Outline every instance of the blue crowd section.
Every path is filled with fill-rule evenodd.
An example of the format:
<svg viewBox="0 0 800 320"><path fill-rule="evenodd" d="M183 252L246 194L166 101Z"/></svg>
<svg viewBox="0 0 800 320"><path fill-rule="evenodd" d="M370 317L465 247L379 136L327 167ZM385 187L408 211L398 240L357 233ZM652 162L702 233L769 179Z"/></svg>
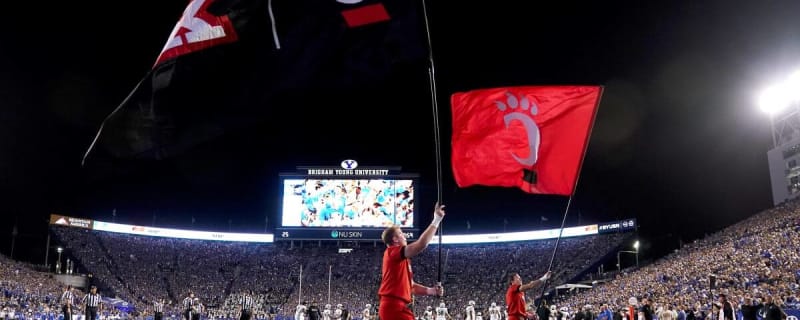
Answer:
<svg viewBox="0 0 800 320"><path fill-rule="evenodd" d="M348 250L342 250L338 241L280 242L269 244L209 241L140 236L55 226L51 229L54 240L65 249L58 259L71 259L71 275L86 275L89 285L97 285L102 296L117 299L118 306L104 308L108 318L121 317L145 318L152 315L153 301L167 300L166 317L178 316L182 310L181 300L192 291L200 300L203 319L232 319L238 316L238 302L244 290L253 290L257 306L252 314L257 319L294 319L297 305L302 302L322 308L329 304L349 310L356 320L368 303L375 309L384 247L378 243L348 243ZM693 319L716 319L713 305L721 294L726 294L738 312L747 299L758 301L774 300L791 317L797 317L797 293L800 283L800 209L797 202L789 202L760 213L708 236L686 243L678 250L657 260L610 271L597 269L598 264L612 259L631 242L632 233L611 233L561 239L552 267L553 277L548 283L549 288L578 281L589 285L589 289L532 290L525 293L532 313L542 299L555 310L571 315L585 309L591 314L583 319L595 319L603 308L610 308L615 320L633 304L637 309L645 298L652 300L655 319L669 319L668 310L682 310ZM427 308L444 302L456 319L462 318L468 301L474 300L476 310L485 311L493 303L504 308L509 275L519 273L524 283L536 279L547 271L556 241L552 239L488 244L460 244L441 247L441 261L437 246L413 258L414 282L429 286L436 282L439 266L443 271L444 298L417 297L414 307L417 315L424 315ZM61 310L63 286L57 282L52 272L35 271L36 267L0 257L0 299L6 318L33 317L37 314L56 318ZM76 295L79 300L85 289L78 289ZM76 315L82 314L81 308L74 308ZM547 319L573 319L568 316Z"/></svg>

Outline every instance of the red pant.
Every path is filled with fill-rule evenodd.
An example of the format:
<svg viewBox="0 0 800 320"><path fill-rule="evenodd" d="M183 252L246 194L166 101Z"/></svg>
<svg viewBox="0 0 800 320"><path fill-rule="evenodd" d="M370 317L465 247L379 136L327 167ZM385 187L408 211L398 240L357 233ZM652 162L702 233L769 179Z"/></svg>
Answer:
<svg viewBox="0 0 800 320"><path fill-rule="evenodd" d="M408 307L408 303L402 300L394 298L388 297L381 297L380 301L379 310L379 318L382 320L415 320L415 318L412 310Z"/></svg>

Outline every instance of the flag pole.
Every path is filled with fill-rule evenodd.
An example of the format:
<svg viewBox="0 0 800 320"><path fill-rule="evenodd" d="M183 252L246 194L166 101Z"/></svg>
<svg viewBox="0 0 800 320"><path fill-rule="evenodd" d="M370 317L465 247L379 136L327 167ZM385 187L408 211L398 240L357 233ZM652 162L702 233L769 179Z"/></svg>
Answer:
<svg viewBox="0 0 800 320"><path fill-rule="evenodd" d="M563 215L562 222L560 227L558 236L556 239L555 245L548 267L547 272L551 271L554 261L559 245L560 240L563 232L568 211L573 198L571 194L567 202L566 208ZM542 286L542 290L539 298L539 302L537 305L537 309L541 305L545 292L546 292L548 279L543 282Z"/></svg>
<svg viewBox="0 0 800 320"><path fill-rule="evenodd" d="M328 304L330 304L331 298L331 281L332 269L332 265L329 265L329 273L328 290Z"/></svg>
<svg viewBox="0 0 800 320"><path fill-rule="evenodd" d="M575 179L572 192L571 192L566 205L558 235L548 267L547 272L550 272L552 269L564 228L569 209L578 185L580 175L585 158L586 151L587 151L591 135L594 125L600 100L603 92L603 87L601 86L595 103L595 107L593 111L592 118L585 140L584 148ZM541 304L547 288L548 278L542 285L542 290L537 305L537 309Z"/></svg>
<svg viewBox="0 0 800 320"><path fill-rule="evenodd" d="M440 128L435 75L435 68L430 29L426 0L421 0L423 12L428 52L428 71L430 91L434 125L434 139L435 145L436 167L437 199L437 205L442 205L442 165ZM437 283L441 286L442 280L442 245L443 223L440 223L438 230L438 250L437 273Z"/></svg>
<svg viewBox="0 0 800 320"><path fill-rule="evenodd" d="M298 305L300 305L302 301L302 271L303 267L302 265L300 266L299 281L298 300Z"/></svg>

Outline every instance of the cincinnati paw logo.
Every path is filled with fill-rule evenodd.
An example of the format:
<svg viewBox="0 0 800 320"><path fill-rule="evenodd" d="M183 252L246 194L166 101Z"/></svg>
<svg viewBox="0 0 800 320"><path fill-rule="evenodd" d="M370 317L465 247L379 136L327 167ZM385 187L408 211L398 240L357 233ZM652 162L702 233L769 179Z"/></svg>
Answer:
<svg viewBox="0 0 800 320"><path fill-rule="evenodd" d="M525 158L520 157L512 152L510 152L513 158L519 163L524 166L529 167L533 166L537 161L539 148L541 140L540 131L538 126L532 117L538 114L538 107L536 103L524 95L519 98L510 92L505 92L506 97L505 101L495 101L496 107L502 112L506 113L503 118L507 130L509 126L513 121L519 121L523 126L526 132L528 144L530 152Z"/></svg>

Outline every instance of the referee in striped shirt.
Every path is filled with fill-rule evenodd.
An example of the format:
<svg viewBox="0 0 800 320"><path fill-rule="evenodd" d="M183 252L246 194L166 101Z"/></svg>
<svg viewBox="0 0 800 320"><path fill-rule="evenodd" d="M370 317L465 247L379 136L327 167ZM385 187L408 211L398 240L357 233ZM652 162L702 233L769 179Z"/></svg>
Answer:
<svg viewBox="0 0 800 320"><path fill-rule="evenodd" d="M154 312L154 320L162 320L163 318L164 303L164 299L159 299L154 302L153 308Z"/></svg>
<svg viewBox="0 0 800 320"><path fill-rule="evenodd" d="M71 320L72 310L72 305L74 300L74 296L71 285L67 285L64 292L62 293L61 298L63 317L64 320Z"/></svg>
<svg viewBox="0 0 800 320"><path fill-rule="evenodd" d="M97 292L97 286L91 286L90 293L84 296L82 302L85 306L85 320L97 320L98 311L101 303L101 296Z"/></svg>
<svg viewBox="0 0 800 320"><path fill-rule="evenodd" d="M254 305L254 300L252 296L252 290L247 290L240 299L240 304L241 308L240 313L240 320L250 320L252 317Z"/></svg>
<svg viewBox="0 0 800 320"><path fill-rule="evenodd" d="M199 317L199 299L195 297L194 293L191 291L189 291L188 296L183 299L184 315L185 320L193 320Z"/></svg>

